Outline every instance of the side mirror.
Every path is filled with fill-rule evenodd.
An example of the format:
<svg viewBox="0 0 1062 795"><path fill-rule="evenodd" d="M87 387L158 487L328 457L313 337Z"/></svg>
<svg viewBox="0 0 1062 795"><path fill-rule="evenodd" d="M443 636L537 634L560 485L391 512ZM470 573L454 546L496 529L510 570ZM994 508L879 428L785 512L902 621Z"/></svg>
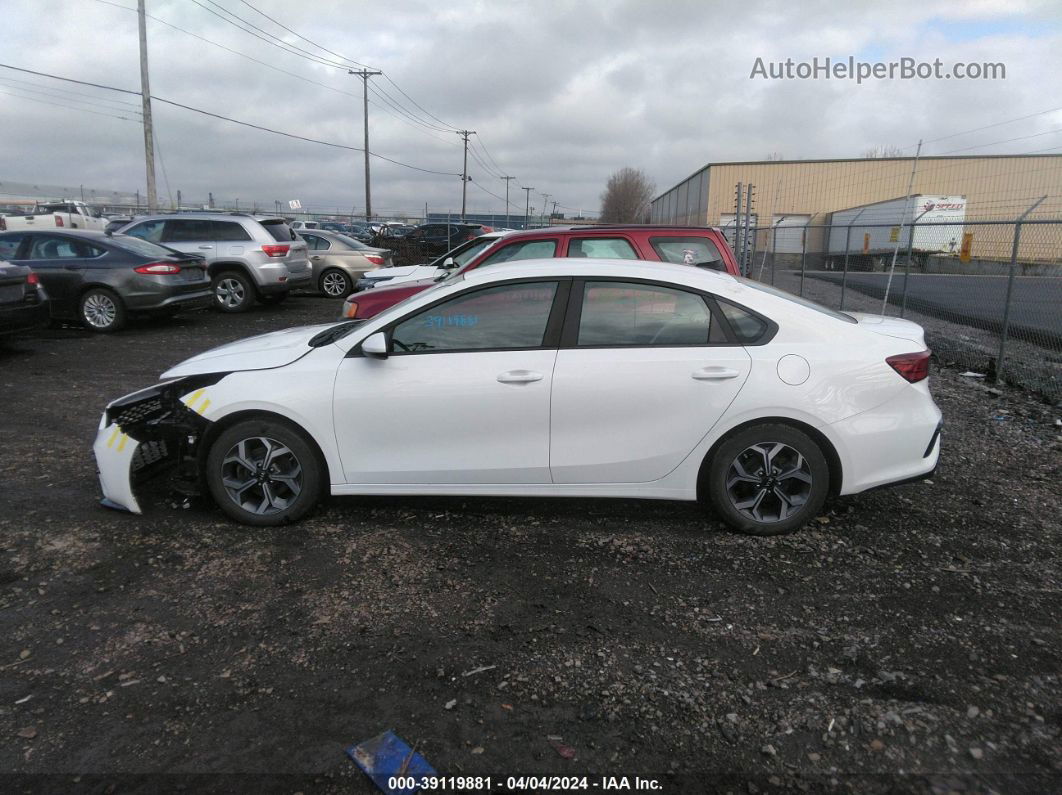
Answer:
<svg viewBox="0 0 1062 795"><path fill-rule="evenodd" d="M453 257L446 257L441 267L448 269L451 269L457 267Z"/></svg>
<svg viewBox="0 0 1062 795"><path fill-rule="evenodd" d="M371 335L362 342L361 347L362 353L369 357L382 359L387 358L389 352L387 338L385 332L378 332Z"/></svg>

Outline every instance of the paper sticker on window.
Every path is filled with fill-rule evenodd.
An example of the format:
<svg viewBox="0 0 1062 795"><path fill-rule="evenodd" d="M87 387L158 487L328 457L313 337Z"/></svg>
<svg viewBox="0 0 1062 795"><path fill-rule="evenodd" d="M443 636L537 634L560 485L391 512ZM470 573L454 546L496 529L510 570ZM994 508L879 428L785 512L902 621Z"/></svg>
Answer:
<svg viewBox="0 0 1062 795"><path fill-rule="evenodd" d="M683 249L683 264L691 266L695 264L695 250L688 248Z"/></svg>

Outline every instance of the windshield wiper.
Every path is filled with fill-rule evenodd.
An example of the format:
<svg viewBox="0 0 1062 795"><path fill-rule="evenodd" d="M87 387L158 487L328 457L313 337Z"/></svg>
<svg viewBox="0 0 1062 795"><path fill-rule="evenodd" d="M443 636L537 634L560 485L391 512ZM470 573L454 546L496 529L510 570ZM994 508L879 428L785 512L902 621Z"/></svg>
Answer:
<svg viewBox="0 0 1062 795"><path fill-rule="evenodd" d="M355 319L342 322L320 332L309 340L308 345L314 348L323 346L332 343L341 338L351 331L358 325L365 321L363 319Z"/></svg>

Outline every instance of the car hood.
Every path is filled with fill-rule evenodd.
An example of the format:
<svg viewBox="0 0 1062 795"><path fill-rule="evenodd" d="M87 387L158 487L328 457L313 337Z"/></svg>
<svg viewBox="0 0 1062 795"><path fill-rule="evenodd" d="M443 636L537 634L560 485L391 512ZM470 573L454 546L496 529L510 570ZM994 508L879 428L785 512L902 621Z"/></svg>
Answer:
<svg viewBox="0 0 1062 795"><path fill-rule="evenodd" d="M183 361L162 374L163 380L205 373L245 371L275 368L290 364L313 350L308 343L318 333L335 325L335 322L317 325L296 327L252 337L214 348Z"/></svg>

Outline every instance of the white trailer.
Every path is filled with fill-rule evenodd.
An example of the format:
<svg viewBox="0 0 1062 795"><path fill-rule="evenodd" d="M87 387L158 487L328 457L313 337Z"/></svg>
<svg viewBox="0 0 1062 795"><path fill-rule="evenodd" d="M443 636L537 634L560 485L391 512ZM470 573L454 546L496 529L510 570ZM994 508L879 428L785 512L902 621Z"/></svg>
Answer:
<svg viewBox="0 0 1062 795"><path fill-rule="evenodd" d="M852 256L891 254L898 244L901 257L910 246L914 253L944 253L957 252L961 244L966 206L966 196L918 194L850 208L834 212L831 217L828 250L830 256L843 255L847 251Z"/></svg>

